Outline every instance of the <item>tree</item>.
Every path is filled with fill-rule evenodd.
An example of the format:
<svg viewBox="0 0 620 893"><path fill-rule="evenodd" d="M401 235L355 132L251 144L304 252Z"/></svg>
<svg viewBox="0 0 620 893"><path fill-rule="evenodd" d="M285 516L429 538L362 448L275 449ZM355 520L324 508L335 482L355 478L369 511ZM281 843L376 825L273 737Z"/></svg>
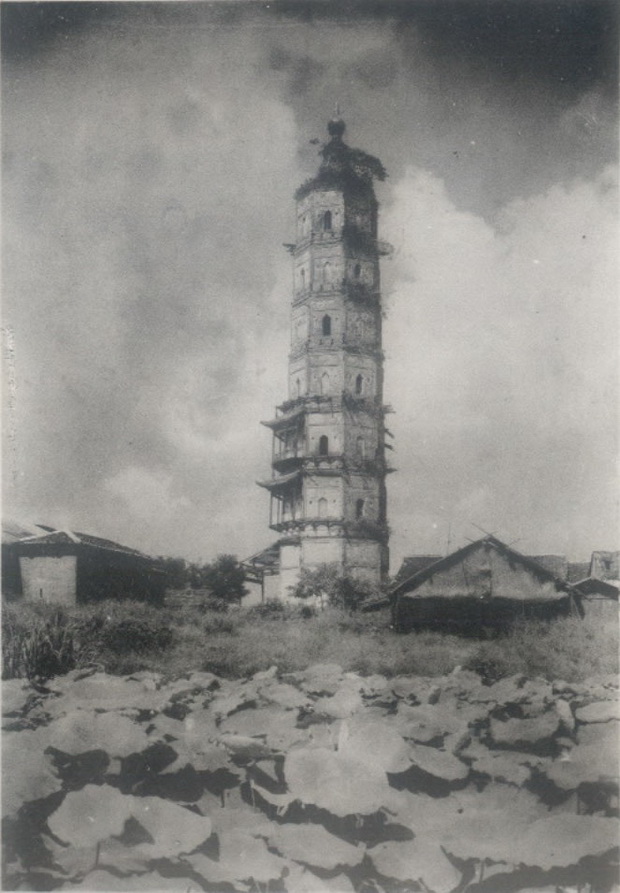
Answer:
<svg viewBox="0 0 620 893"><path fill-rule="evenodd" d="M167 585L172 589L184 589L188 584L188 565L184 558L164 557L160 557L156 560L162 567L167 576Z"/></svg>
<svg viewBox="0 0 620 893"><path fill-rule="evenodd" d="M327 604L351 611L356 610L363 601L375 594L372 586L364 581L358 581L347 575L338 574L338 566L334 564L323 564L312 570L305 568L301 569L299 581L295 587L291 587L292 596L303 599L317 598L322 608Z"/></svg>
<svg viewBox="0 0 620 893"><path fill-rule="evenodd" d="M200 575L202 585L210 591L211 597L228 601L239 602L250 591L244 586L245 580L245 571L235 555L220 554L213 562L204 566Z"/></svg>

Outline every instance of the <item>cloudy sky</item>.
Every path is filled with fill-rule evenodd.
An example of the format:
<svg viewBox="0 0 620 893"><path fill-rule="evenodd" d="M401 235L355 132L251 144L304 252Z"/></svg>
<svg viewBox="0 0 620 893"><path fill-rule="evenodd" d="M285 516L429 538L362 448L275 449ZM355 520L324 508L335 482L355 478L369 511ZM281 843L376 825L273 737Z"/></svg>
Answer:
<svg viewBox="0 0 620 893"><path fill-rule="evenodd" d="M394 244L393 258L383 262L386 370L385 398L396 411L387 421L396 441L388 492L394 573L404 553L443 553L479 534L477 524L529 553L556 552L585 560L592 550L617 547L617 502L617 20L615 4L602 2L424 2L335 4L288 2L2 4L3 76L4 514L96 533L150 552L207 560L224 551L246 557L275 539L268 527L268 496L254 482L269 473L270 434L261 424L285 398L292 263L281 243L293 241L294 190L317 167L317 145L337 100L347 121L347 142L382 158L390 177L379 188L381 237Z"/></svg>

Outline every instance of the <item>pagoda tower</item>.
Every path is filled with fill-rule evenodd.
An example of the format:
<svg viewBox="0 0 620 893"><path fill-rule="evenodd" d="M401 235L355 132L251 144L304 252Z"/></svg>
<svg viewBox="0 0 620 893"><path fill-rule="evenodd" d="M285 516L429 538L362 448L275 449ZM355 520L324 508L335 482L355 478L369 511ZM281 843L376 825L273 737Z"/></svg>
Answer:
<svg viewBox="0 0 620 893"><path fill-rule="evenodd" d="M329 140L321 151L322 161L317 175L296 190L297 215L296 244L287 246L295 261L291 322L291 345L288 368L288 399L276 409L276 418L262 423L273 431L272 478L259 484L270 491L270 527L279 533L277 571L269 580L268 596L287 598L302 568L314 569L323 564L337 565L339 573L378 584L388 573L388 535L386 504L385 413L390 410L383 403L383 365L379 257L391 248L377 239L378 206L372 181L385 178L385 170L378 159L344 144L345 123L338 116L328 123Z"/></svg>

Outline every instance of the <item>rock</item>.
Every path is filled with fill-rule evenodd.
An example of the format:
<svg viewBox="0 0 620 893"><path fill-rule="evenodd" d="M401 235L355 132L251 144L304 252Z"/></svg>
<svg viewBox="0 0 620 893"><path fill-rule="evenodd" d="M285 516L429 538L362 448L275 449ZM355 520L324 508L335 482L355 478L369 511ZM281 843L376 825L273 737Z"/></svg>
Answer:
<svg viewBox="0 0 620 893"><path fill-rule="evenodd" d="M521 719L516 718L503 722L492 718L490 730L492 740L497 744L515 749L521 746L531 746L537 744L541 744L552 737L558 729L561 720L557 712L550 711L533 718Z"/></svg>
<svg viewBox="0 0 620 893"><path fill-rule="evenodd" d="M578 721L582 723L597 723L620 719L620 704L616 701L597 701L577 709L575 716Z"/></svg>

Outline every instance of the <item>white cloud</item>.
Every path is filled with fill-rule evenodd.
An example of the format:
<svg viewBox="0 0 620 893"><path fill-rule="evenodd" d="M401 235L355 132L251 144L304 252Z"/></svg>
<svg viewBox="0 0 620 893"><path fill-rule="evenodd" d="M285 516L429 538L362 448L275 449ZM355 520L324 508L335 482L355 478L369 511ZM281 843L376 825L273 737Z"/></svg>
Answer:
<svg viewBox="0 0 620 893"><path fill-rule="evenodd" d="M385 328L387 398L397 411L389 426L396 435L398 475L390 492L390 516L397 533L393 542L395 554L428 549L428 515L434 511L445 526L451 517L461 537L475 535L468 523L490 523L506 536L526 528L530 548L551 548L573 552L585 542L612 544L616 526L612 476L616 446L615 401L617 378L616 306L617 272L613 259L617 233L613 172L605 169L595 180L559 184L542 194L508 204L493 226L477 216L457 210L437 177L412 167L394 189L394 199L383 220L383 232L395 245L391 306ZM399 518L408 513L419 517L403 538ZM592 491L598 493L599 512L593 517L590 504Z"/></svg>

